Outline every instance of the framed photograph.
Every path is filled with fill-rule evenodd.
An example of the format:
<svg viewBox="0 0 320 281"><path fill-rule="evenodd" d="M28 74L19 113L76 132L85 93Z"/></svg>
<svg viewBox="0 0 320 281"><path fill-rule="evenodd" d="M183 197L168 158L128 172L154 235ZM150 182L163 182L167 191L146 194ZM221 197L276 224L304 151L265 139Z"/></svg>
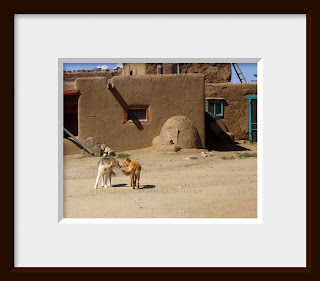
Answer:
<svg viewBox="0 0 320 281"><path fill-rule="evenodd" d="M307 171L307 159L310 167L310 135L311 93L311 17L307 10L292 13L283 12L275 14L206 13L184 14L177 12L163 14L75 13L54 14L11 12L11 36L14 51L11 55L14 78L12 82L14 98L14 184L8 194L13 206L9 218L14 236L9 244L11 273L54 272L136 273L141 272L185 273L266 272L311 272L311 172Z"/></svg>
<svg viewBox="0 0 320 281"><path fill-rule="evenodd" d="M130 219L134 223L224 223L236 218L248 223L262 223L262 193L257 184L258 121L257 76L258 64L247 58L247 63L215 63L215 59L180 60L180 59L118 59L118 63L111 59L59 59L59 73L63 73L63 88L58 91L63 94L63 103L58 106L62 109L63 125L64 137L59 142L63 147L60 153L63 160L63 172L59 178L64 180L58 189L63 201L59 203L59 222L70 223L71 219L98 218L104 222L114 223L118 219ZM262 96L262 86L259 91Z"/></svg>

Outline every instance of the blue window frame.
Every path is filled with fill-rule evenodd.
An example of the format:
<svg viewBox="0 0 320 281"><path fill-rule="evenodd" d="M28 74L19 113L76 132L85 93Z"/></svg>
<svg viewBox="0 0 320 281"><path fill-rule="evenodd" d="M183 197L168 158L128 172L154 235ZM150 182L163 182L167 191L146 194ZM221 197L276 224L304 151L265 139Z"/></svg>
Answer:
<svg viewBox="0 0 320 281"><path fill-rule="evenodd" d="M209 112L218 117L223 117L224 115L224 107L223 100L221 99L207 99L206 110L208 112Z"/></svg>
<svg viewBox="0 0 320 281"><path fill-rule="evenodd" d="M250 98L249 99L249 140L255 143L257 142L257 95L247 95L246 97Z"/></svg>

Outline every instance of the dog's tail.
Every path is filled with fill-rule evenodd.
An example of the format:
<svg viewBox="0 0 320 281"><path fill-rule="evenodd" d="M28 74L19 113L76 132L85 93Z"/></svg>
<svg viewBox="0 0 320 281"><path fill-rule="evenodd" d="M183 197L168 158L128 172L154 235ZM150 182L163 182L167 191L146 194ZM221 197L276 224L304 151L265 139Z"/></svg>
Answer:
<svg viewBox="0 0 320 281"><path fill-rule="evenodd" d="M132 173L122 170L122 173L127 176L128 176Z"/></svg>

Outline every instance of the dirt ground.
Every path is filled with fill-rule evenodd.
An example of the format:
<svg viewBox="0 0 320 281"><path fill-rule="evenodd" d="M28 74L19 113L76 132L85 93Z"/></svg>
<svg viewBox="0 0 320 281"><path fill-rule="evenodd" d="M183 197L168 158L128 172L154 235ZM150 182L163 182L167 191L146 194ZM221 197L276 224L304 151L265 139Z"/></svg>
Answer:
<svg viewBox="0 0 320 281"><path fill-rule="evenodd" d="M202 157L200 152L207 150L201 149L183 150L175 153L165 154L157 152L150 148L121 152L129 154L132 159L139 162L142 167L140 185L140 189L129 188L130 178L122 174L120 169L113 169L117 176L112 178L112 188L102 188L100 180L98 189L94 189L97 172L97 163L100 157L93 157L81 158L81 155L64 155L64 218L71 218L253 218L257 217L257 157L240 158L238 153L257 153L257 146L243 141L233 147L213 151L214 157ZM191 156L193 159L184 159ZM123 159L119 159L122 165Z"/></svg>

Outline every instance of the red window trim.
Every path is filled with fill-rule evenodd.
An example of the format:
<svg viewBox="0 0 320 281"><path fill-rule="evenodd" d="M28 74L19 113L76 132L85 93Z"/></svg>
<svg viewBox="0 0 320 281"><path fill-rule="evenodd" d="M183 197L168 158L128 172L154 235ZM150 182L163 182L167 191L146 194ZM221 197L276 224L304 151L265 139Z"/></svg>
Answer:
<svg viewBox="0 0 320 281"><path fill-rule="evenodd" d="M64 91L64 95L79 95L80 93L80 91L78 90L70 90L68 91Z"/></svg>
<svg viewBox="0 0 320 281"><path fill-rule="evenodd" d="M132 120L128 120L128 110L137 109L145 109L146 111L146 119L138 120L144 122L148 122L149 120L149 107L130 107L126 109L125 114L125 120L126 122L130 122L131 121L132 123Z"/></svg>

